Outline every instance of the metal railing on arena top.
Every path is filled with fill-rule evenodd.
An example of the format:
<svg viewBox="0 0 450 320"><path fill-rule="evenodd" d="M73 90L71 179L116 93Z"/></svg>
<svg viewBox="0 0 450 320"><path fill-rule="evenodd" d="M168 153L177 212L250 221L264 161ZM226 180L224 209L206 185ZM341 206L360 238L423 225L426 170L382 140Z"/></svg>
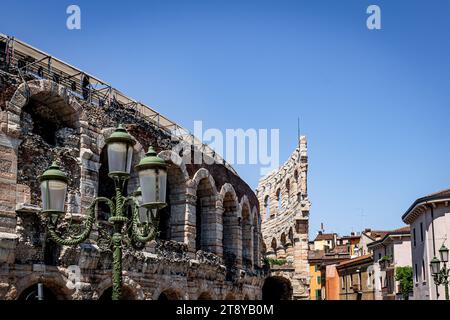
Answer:
<svg viewBox="0 0 450 320"><path fill-rule="evenodd" d="M149 121L172 137L174 137L193 146L204 154L214 158L217 163L222 163L230 170L237 175L235 169L210 147L203 143L190 132L146 105L130 98L104 81L54 57L28 44L13 37L5 35L0 33L0 72L5 73L20 77L24 83L26 78L43 79L47 79L66 87L69 93L78 99L98 107L103 107L111 105L117 105L134 109L140 116Z"/></svg>

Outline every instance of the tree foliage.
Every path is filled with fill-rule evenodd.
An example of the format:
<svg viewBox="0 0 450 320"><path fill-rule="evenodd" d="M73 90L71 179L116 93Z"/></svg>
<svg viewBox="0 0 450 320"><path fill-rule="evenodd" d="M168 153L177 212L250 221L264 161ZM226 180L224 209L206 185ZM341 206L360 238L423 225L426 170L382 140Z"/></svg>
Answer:
<svg viewBox="0 0 450 320"><path fill-rule="evenodd" d="M397 282L399 280L401 293L404 299L404 300L408 300L410 292L412 292L413 288L413 272L412 267L408 266L404 266L406 267L400 267L396 268L395 279Z"/></svg>

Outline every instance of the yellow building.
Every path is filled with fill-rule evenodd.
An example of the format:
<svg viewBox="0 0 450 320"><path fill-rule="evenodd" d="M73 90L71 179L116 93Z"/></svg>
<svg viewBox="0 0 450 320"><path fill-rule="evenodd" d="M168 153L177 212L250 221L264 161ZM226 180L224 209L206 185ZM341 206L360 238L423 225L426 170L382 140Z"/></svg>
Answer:
<svg viewBox="0 0 450 320"><path fill-rule="evenodd" d="M337 235L334 233L325 233L319 232L314 241L314 250L330 250L334 248L336 244Z"/></svg>
<svg viewBox="0 0 450 320"><path fill-rule="evenodd" d="M322 263L322 261L324 254L324 250L315 250L308 253L308 260L310 267L310 300L322 300L323 279L321 277L321 272L320 268Z"/></svg>

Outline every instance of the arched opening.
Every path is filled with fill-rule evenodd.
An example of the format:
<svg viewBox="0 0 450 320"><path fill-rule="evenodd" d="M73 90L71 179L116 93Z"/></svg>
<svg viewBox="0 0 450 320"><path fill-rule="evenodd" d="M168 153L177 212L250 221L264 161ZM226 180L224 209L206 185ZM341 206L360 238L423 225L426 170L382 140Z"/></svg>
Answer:
<svg viewBox="0 0 450 320"><path fill-rule="evenodd" d="M166 188L166 200L167 206L160 210L159 211L159 222L158 229L159 233L158 234L157 239L164 240L170 240L171 238L171 227L170 223L171 219L171 199L170 195L171 191L171 187L172 187L170 183L167 183ZM168 182L170 180L169 176L168 178Z"/></svg>
<svg viewBox="0 0 450 320"><path fill-rule="evenodd" d="M136 300L136 298L134 292L129 288L125 286L123 286L122 289L122 300ZM105 290L99 298L98 300L103 301L107 301L112 300L112 287L109 287L109 288Z"/></svg>
<svg viewBox="0 0 450 320"><path fill-rule="evenodd" d="M292 226L289 230L288 235L289 240L293 245L294 243L294 236Z"/></svg>
<svg viewBox="0 0 450 320"><path fill-rule="evenodd" d="M260 248L260 236L259 229L260 231L259 224L259 215L257 211L255 209L253 217L253 255L254 265L258 267L260 266L260 254L259 256Z"/></svg>
<svg viewBox="0 0 450 320"><path fill-rule="evenodd" d="M284 232L283 232L280 238L281 242L281 243L284 247L286 244L286 236Z"/></svg>
<svg viewBox="0 0 450 320"><path fill-rule="evenodd" d="M97 192L99 197L105 197L111 200L115 195L115 189L114 182L108 175L109 172L108 163L107 146L104 146L101 152L100 157L100 166L98 174L98 188ZM98 219L107 221L110 215L109 208L105 203L101 202L98 206Z"/></svg>
<svg viewBox="0 0 450 320"><path fill-rule="evenodd" d="M281 213L282 209L282 203L281 190L279 189L278 188L276 192L276 196L278 207L277 206L278 210L278 213Z"/></svg>
<svg viewBox="0 0 450 320"><path fill-rule="evenodd" d="M264 199L265 216L266 220L270 218L271 217L270 208L269 197L267 194Z"/></svg>
<svg viewBox="0 0 450 320"><path fill-rule="evenodd" d="M293 290L291 282L287 279L283 277L279 276L274 276L266 279L263 286L262 291L262 297L263 301L271 301L288 300L292 300Z"/></svg>
<svg viewBox="0 0 450 320"><path fill-rule="evenodd" d="M244 300L248 301L246 300L250 300L250 298L248 294L245 294L244 299Z"/></svg>
<svg viewBox="0 0 450 320"><path fill-rule="evenodd" d="M180 294L176 291L172 289L167 289L160 293L158 300L162 301L177 300L181 300Z"/></svg>
<svg viewBox="0 0 450 320"><path fill-rule="evenodd" d="M38 287L39 285L36 283L23 291L18 298L18 300L25 300L27 301L40 300L39 294L41 294L41 300L48 301L58 300L56 295L50 288L45 285L42 286L42 291L40 291Z"/></svg>
<svg viewBox="0 0 450 320"><path fill-rule="evenodd" d="M253 237L251 219L250 213L250 209L247 203L244 203L242 210L242 254L243 266L249 268L253 267Z"/></svg>
<svg viewBox="0 0 450 320"><path fill-rule="evenodd" d="M228 293L225 298L225 300L229 301L234 300L236 300L236 296L232 293Z"/></svg>
<svg viewBox="0 0 450 320"><path fill-rule="evenodd" d="M184 225L185 219L184 215L186 210L186 182L182 170L169 159L166 160L168 164L167 173L167 179L166 202L168 206L161 210L159 216L159 228L160 232L159 239L166 240L173 240L181 242L184 240Z"/></svg>
<svg viewBox="0 0 450 320"><path fill-rule="evenodd" d="M238 231L239 223L237 213L238 215L238 205L236 197L231 192L227 192L223 200L223 206L224 210L223 217L223 255L225 266L230 269L236 266L240 262L240 258L238 242Z"/></svg>
<svg viewBox="0 0 450 320"><path fill-rule="evenodd" d="M288 178L286 181L286 193L287 201L289 204L290 200L290 181Z"/></svg>
<svg viewBox="0 0 450 320"><path fill-rule="evenodd" d="M214 190L208 178L203 178L198 185L196 194L197 198L196 209L196 249L215 253L215 242L217 238L218 240L216 227L217 223L216 218L216 211Z"/></svg>
<svg viewBox="0 0 450 320"><path fill-rule="evenodd" d="M212 297L212 295L208 292L204 292L200 294L197 300L213 300Z"/></svg>
<svg viewBox="0 0 450 320"><path fill-rule="evenodd" d="M271 242L271 247L274 253L275 255L277 251L277 242L275 238L273 238Z"/></svg>
<svg viewBox="0 0 450 320"><path fill-rule="evenodd" d="M81 171L78 161L80 146L80 138L78 116L72 107L61 97L52 92L43 91L31 96L27 104L23 106L20 116L21 142L18 148L17 169L17 184L22 184L30 187L31 204L40 205L41 201L39 182L36 178L44 172L54 160L59 160L61 169L66 172L70 178L68 186L68 199L75 194L79 194Z"/></svg>

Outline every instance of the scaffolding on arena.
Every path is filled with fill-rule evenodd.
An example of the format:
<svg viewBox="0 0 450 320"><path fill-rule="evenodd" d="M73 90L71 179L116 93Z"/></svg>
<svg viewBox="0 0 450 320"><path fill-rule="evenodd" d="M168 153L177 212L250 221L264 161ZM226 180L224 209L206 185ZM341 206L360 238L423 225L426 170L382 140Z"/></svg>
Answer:
<svg viewBox="0 0 450 320"><path fill-rule="evenodd" d="M4 73L11 73L20 77L22 82L26 83L25 77L31 77L38 80L47 79L66 87L69 93L79 99L98 107L117 105L134 109L140 116L153 124L171 136L192 146L204 154L214 159L218 163L222 163L237 176L237 173L232 166L228 164L225 160L206 144L201 141L190 132L148 106L130 98L104 81L54 57L28 44L13 37L5 35L0 33L0 70Z"/></svg>

